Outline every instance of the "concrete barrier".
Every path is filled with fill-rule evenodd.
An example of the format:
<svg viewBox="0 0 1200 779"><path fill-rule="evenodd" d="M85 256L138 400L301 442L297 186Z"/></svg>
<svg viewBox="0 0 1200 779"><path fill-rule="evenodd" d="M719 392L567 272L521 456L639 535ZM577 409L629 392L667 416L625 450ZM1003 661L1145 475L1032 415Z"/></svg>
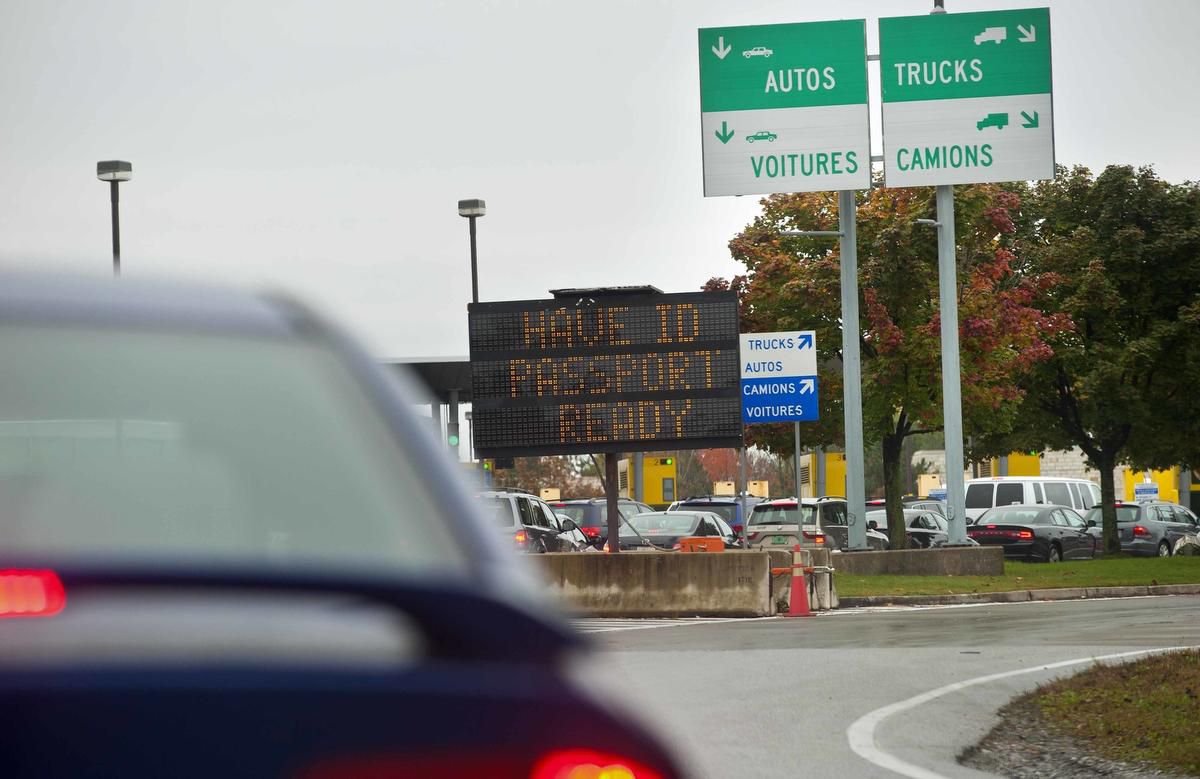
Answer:
<svg viewBox="0 0 1200 779"><path fill-rule="evenodd" d="M721 553L698 554L644 553L624 552L617 554L573 553L539 555L537 560L544 565L548 579L570 609L585 615L607 617L762 616L774 614L769 554L765 552L728 551Z"/></svg>
<svg viewBox="0 0 1200 779"><path fill-rule="evenodd" d="M856 552L845 552L832 555L832 565L840 575L951 575L955 576L976 575L995 576L1004 574L1003 549L997 546L987 547L978 546L947 548Z"/></svg>

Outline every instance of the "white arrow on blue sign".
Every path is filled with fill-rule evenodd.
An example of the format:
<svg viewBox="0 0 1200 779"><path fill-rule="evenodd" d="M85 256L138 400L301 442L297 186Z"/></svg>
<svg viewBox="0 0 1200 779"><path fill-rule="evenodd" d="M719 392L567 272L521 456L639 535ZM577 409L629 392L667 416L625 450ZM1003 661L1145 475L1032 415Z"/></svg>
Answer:
<svg viewBox="0 0 1200 779"><path fill-rule="evenodd" d="M819 418L816 339L814 331L789 331L784 332L740 334L741 381L743 421L748 424L759 423L815 421Z"/></svg>

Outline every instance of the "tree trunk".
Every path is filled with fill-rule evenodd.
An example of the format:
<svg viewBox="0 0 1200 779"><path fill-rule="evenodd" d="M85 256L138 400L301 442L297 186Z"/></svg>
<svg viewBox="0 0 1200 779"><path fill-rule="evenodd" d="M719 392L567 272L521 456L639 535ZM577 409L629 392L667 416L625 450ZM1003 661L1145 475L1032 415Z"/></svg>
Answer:
<svg viewBox="0 0 1200 779"><path fill-rule="evenodd" d="M1113 473L1115 465L1114 458L1104 452L1100 452L1101 457L1095 458L1095 463L1100 472L1103 537L1104 554L1113 555L1120 553L1120 543L1115 504L1115 482Z"/></svg>
<svg viewBox="0 0 1200 779"><path fill-rule="evenodd" d="M907 549L907 536L902 504L903 486L902 450L905 437L903 433L894 433L884 436L882 441L884 480L889 541L892 549Z"/></svg>

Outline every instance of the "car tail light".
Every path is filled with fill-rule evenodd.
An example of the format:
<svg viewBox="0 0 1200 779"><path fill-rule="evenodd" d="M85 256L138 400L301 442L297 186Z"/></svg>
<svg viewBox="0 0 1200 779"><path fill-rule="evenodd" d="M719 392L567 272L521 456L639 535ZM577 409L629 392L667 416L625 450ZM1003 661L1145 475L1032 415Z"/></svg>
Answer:
<svg viewBox="0 0 1200 779"><path fill-rule="evenodd" d="M1139 525L1135 525L1132 530L1134 537L1146 537L1150 536L1150 532L1143 526Z"/></svg>
<svg viewBox="0 0 1200 779"><path fill-rule="evenodd" d="M818 545L823 545L825 542L825 536L822 532L808 531L803 531L802 534L804 538L809 540Z"/></svg>
<svg viewBox="0 0 1200 779"><path fill-rule="evenodd" d="M613 755L594 752L587 750L565 750L547 755L536 764L529 779L661 779L660 773L635 761Z"/></svg>
<svg viewBox="0 0 1200 779"><path fill-rule="evenodd" d="M587 538L598 538L602 532L599 527L580 527L579 529Z"/></svg>
<svg viewBox="0 0 1200 779"><path fill-rule="evenodd" d="M732 529L735 535L742 535L744 528L744 526L740 524L736 524L731 526Z"/></svg>
<svg viewBox="0 0 1200 779"><path fill-rule="evenodd" d="M1017 532L1016 537L1023 540L1029 540L1034 538L1034 533L1029 530L1021 530Z"/></svg>
<svg viewBox="0 0 1200 779"><path fill-rule="evenodd" d="M53 616L62 611L65 606L65 590L57 574L49 570L10 569L0 571L0 617L42 617Z"/></svg>
<svg viewBox="0 0 1200 779"><path fill-rule="evenodd" d="M475 779L482 776L491 779L663 779L661 773L637 761L610 754L581 749L555 751L533 761L513 755L405 755L339 759L319 765L300 774L298 779L410 779L414 777L436 777L440 779Z"/></svg>
<svg viewBox="0 0 1200 779"><path fill-rule="evenodd" d="M747 534L748 540L753 541L757 540L760 537L761 533L757 532L751 532Z"/></svg>
<svg viewBox="0 0 1200 779"><path fill-rule="evenodd" d="M527 533L523 530L515 533L514 538L515 542L519 545L523 545L527 543Z"/></svg>

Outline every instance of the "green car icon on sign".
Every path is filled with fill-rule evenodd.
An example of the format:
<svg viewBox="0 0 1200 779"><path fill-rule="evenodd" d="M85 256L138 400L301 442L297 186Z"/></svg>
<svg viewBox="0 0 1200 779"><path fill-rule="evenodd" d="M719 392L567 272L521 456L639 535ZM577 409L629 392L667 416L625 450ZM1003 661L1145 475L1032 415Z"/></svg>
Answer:
<svg viewBox="0 0 1200 779"><path fill-rule="evenodd" d="M773 142L777 139L777 135L775 133L768 131L759 131L746 137L747 142L752 143L756 141L766 141Z"/></svg>
<svg viewBox="0 0 1200 779"><path fill-rule="evenodd" d="M995 127L1002 130L1009 122L1009 117L1007 113L991 113L976 123L977 129L981 131L988 127Z"/></svg>

